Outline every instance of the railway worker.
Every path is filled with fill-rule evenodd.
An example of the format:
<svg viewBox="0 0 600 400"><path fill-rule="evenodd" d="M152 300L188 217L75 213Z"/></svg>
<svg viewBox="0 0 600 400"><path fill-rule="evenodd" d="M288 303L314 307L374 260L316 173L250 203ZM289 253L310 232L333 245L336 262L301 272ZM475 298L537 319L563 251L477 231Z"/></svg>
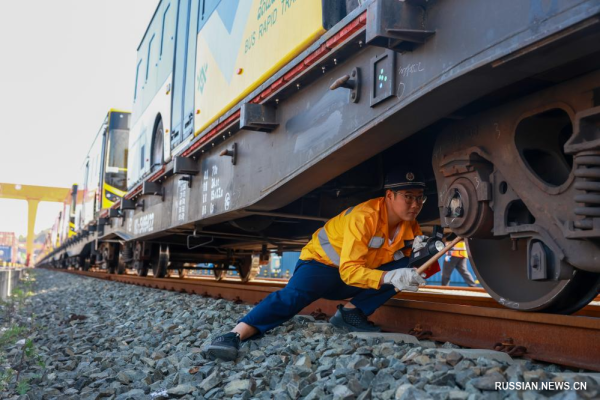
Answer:
<svg viewBox="0 0 600 400"><path fill-rule="evenodd" d="M473 277L468 270L467 262L468 256L464 241L460 241L446 254L442 270L442 286L448 286L449 284L450 277L455 268L456 268L468 286L473 287L477 286Z"/></svg>
<svg viewBox="0 0 600 400"><path fill-rule="evenodd" d="M413 239L422 232L416 219L426 199L424 191L426 185L418 172L410 167L397 167L387 173L385 181L385 196L367 201L344 211L329 221L312 235L312 239L303 249L293 275L286 287L269 295L240 320L231 332L216 337L206 351L214 358L236 360L240 342L256 335L261 335L287 321L311 303L321 298L332 300L352 299L344 305L339 305L336 314L329 320L332 325L352 331L372 332L381 330L366 318L400 290L415 291L426 282L413 268L407 268ZM427 273L427 277L440 270L433 267Z"/></svg>

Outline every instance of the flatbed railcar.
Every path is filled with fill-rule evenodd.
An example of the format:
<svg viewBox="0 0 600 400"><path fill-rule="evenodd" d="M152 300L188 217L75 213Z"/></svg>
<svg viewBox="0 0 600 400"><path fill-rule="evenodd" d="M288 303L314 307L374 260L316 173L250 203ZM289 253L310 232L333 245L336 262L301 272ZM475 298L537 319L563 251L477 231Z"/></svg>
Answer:
<svg viewBox="0 0 600 400"><path fill-rule="evenodd" d="M439 223L467 239L468 252L479 281L499 303L516 310L571 313L587 304L598 292L600 278L600 2L593 0L513 0L498 2L471 0L267 1L238 2L187 0L162 0L138 50L138 68L130 144L128 192L120 202L101 217L108 219L96 240L111 244L115 262L145 275L151 267L157 276L198 263L214 263L217 278L231 266L236 266L246 281L257 271L253 253L265 260L269 253L299 250L325 221L346 208L381 193L383 172L395 164L416 164L428 175L428 200L418 220L424 225ZM164 54L155 64L154 54Z"/></svg>

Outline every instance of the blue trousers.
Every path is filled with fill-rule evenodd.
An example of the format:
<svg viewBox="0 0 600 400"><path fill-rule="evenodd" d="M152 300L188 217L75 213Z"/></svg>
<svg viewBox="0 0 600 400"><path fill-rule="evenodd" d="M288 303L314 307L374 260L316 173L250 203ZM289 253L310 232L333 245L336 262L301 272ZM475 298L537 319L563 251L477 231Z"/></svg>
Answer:
<svg viewBox="0 0 600 400"><path fill-rule="evenodd" d="M350 286L344 283L341 278L338 269L315 261L299 260L292 277L284 288L270 294L256 306L244 317L240 321L252 326L258 330L261 334L280 325L294 316L311 303L322 298L330 300L342 300L351 298L351 303L366 315L370 315L396 293L393 285L382 285L380 289L366 289ZM381 266L377 270L389 271L401 268L406 268L408 263L408 256Z"/></svg>

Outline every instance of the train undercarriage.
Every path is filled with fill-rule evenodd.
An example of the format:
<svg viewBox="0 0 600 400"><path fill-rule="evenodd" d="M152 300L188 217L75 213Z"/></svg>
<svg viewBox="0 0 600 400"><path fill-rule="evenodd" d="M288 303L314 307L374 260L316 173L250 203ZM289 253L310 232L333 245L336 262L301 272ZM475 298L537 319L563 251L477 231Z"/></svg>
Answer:
<svg viewBox="0 0 600 400"><path fill-rule="evenodd" d="M576 7L568 8L556 15L566 25L538 37L545 23L527 28L527 45L499 41L496 49L469 43L469 58L448 61L453 67L439 65L429 70L432 53L402 52L364 44L370 32L358 32L310 71L292 81L278 95L263 102L259 110L267 123L258 126L235 121L204 147L172 161L186 164L164 168L150 181L99 222L104 232L83 258L80 254L54 260L61 265L96 265L119 274L130 268L145 276L150 270L158 277L211 263L217 280L230 268L236 268L244 281L251 280L271 252L299 251L324 222L350 206L382 194L384 172L395 164L416 164L428 177L427 201L419 218L424 230L437 224L466 239L469 255L478 278L491 296L506 307L517 310L570 314L587 305L598 294L600 280L600 33L597 7L575 22ZM367 75L387 57L396 76L389 93L379 93ZM475 16L484 2L478 2L467 11ZM181 199L185 199L185 214L177 221ZM240 105L244 112L256 111L256 107ZM214 203L202 199L204 194L217 199ZM520 13L507 9L507 18ZM444 16L443 1L436 12Z"/></svg>
<svg viewBox="0 0 600 400"><path fill-rule="evenodd" d="M466 237L469 254L479 280L497 301L512 309L571 314L586 305L597 295L600 282L600 253L598 247L600 232L600 110L596 104L595 89L600 86L600 71L590 73L472 115L455 114L371 158L287 205L272 211L246 211L248 216L217 224L161 233L157 238L145 241L114 240L103 242L90 258L79 256L67 265L80 265L84 270L93 264L112 273L123 273L130 268L143 277L150 271L156 276L163 277L176 270L180 276L200 263L212 263L215 279L222 279L227 269L236 268L243 281L249 281L257 274L260 261L266 261L270 252L298 251L325 221L350 206L381 194L381 179L386 168L398 158L419 166L429 173L428 196L436 200L427 202L420 219L425 227L440 223L459 235Z"/></svg>

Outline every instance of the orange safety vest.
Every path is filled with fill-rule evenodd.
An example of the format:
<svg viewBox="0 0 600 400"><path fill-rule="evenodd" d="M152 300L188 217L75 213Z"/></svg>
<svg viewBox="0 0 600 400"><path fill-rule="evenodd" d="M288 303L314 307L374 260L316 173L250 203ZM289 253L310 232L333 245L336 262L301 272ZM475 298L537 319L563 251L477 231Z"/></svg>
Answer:
<svg viewBox="0 0 600 400"><path fill-rule="evenodd" d="M453 246L449 252L449 256L460 258L468 258L468 256L465 245L464 241L457 243L454 247Z"/></svg>
<svg viewBox="0 0 600 400"><path fill-rule="evenodd" d="M423 235L417 221L412 222L406 221L400 223L397 234L393 242L389 244L389 238L394 235L388 232L387 211L385 204L385 197L370 200L348 209L328 221L325 226L314 233L311 240L303 249L300 256L301 260L313 260L339 269L341 279L348 285L357 287L378 289L383 271L375 269L384 264L409 256L412 250L411 241L418 235ZM426 273L427 278L439 271L439 267L436 263Z"/></svg>

